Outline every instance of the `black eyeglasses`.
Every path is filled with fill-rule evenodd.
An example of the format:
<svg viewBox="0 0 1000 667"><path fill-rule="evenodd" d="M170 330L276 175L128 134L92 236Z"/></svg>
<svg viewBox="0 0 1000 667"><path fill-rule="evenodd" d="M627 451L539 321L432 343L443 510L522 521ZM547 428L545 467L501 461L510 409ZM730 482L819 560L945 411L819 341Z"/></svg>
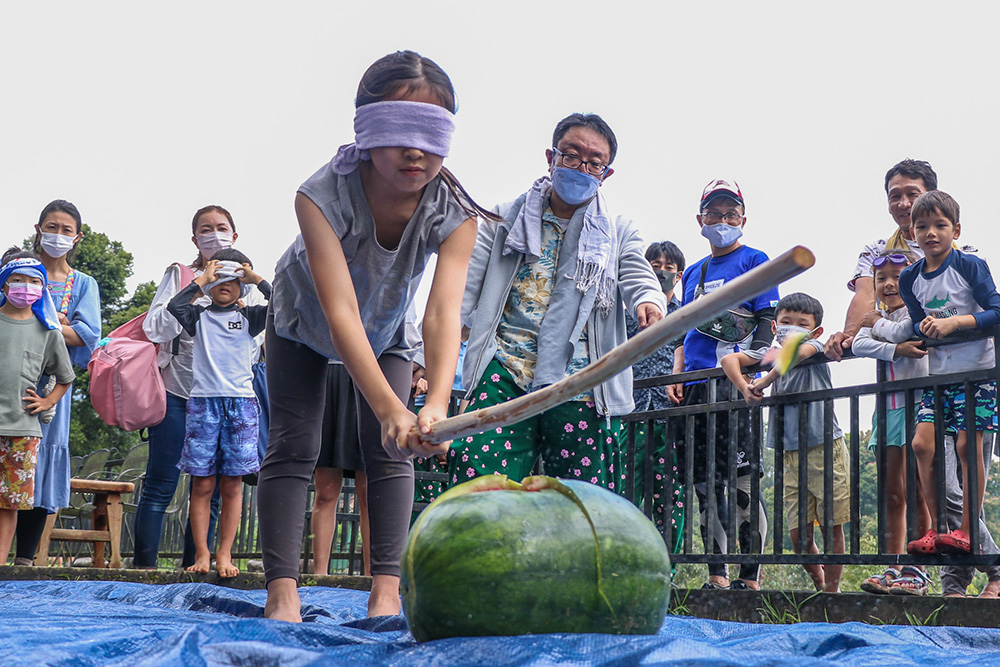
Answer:
<svg viewBox="0 0 1000 667"><path fill-rule="evenodd" d="M577 169L582 165L586 165L587 172L595 176L602 176L607 170L609 166L597 161L583 161L580 156L570 153L564 153L553 146L553 151L560 157L562 166L572 169Z"/></svg>
<svg viewBox="0 0 1000 667"><path fill-rule="evenodd" d="M910 263L907 257L901 254L894 253L892 254L884 255L874 258L872 263L874 268L880 268L890 262L895 265L902 266L907 265Z"/></svg>
<svg viewBox="0 0 1000 667"><path fill-rule="evenodd" d="M744 216L734 212L728 212L724 214L706 211L701 213L701 217L713 224L723 221L731 225L740 221Z"/></svg>

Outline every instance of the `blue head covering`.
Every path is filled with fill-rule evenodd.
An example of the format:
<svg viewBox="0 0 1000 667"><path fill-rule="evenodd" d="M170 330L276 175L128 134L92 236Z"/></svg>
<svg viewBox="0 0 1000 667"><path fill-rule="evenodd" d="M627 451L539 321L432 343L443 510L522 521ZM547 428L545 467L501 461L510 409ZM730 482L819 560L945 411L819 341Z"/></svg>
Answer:
<svg viewBox="0 0 1000 667"><path fill-rule="evenodd" d="M41 279L43 287L41 298L31 306L33 312L40 322L49 329L61 330L62 326L59 322L57 312L48 292L47 285L47 274L44 266L39 260L32 258L18 258L4 264L0 270L0 286L6 285L7 281L11 275L18 274ZM6 302L6 296L0 293L0 307Z"/></svg>

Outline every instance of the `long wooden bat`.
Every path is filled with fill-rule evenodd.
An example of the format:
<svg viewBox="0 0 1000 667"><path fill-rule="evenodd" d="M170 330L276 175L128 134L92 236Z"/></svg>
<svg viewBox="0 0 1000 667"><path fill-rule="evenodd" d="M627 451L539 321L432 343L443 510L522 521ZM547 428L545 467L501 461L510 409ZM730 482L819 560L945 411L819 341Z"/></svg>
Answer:
<svg viewBox="0 0 1000 667"><path fill-rule="evenodd" d="M607 380L666 344L738 304L745 302L812 267L815 261L813 254L804 246L796 246L788 251L663 318L577 373L539 390L509 401L442 420L431 425L431 432L420 437L423 441L436 444L516 423L541 413Z"/></svg>

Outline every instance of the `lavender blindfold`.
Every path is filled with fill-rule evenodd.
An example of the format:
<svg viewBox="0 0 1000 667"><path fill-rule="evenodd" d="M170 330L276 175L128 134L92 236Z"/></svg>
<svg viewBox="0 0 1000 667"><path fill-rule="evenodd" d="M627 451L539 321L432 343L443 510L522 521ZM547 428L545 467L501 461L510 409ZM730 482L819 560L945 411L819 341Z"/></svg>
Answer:
<svg viewBox="0 0 1000 667"><path fill-rule="evenodd" d="M331 164L336 173L346 175L355 170L361 161L369 159L368 149L380 147L397 147L416 148L441 157L448 156L454 128L454 114L442 107L434 104L408 101L385 101L365 105L357 108L354 123L356 137L354 143L341 146Z"/></svg>

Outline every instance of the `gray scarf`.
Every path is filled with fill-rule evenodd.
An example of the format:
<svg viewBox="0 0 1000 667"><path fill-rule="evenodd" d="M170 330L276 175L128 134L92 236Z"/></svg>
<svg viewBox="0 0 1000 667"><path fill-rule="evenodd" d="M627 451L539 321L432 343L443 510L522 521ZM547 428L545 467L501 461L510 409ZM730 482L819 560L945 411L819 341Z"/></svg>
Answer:
<svg viewBox="0 0 1000 667"><path fill-rule="evenodd" d="M599 192L586 206L578 247L576 268L573 278L579 291L585 294L595 283L597 287L595 305L603 317L607 316L616 302L616 274L614 267L618 257L618 243L617 230L613 217L608 214L603 195ZM537 179L528 192L524 203L513 222L505 243L503 255L515 252L524 253L528 264L539 260L541 249L541 219L550 197L552 185L548 175Z"/></svg>

